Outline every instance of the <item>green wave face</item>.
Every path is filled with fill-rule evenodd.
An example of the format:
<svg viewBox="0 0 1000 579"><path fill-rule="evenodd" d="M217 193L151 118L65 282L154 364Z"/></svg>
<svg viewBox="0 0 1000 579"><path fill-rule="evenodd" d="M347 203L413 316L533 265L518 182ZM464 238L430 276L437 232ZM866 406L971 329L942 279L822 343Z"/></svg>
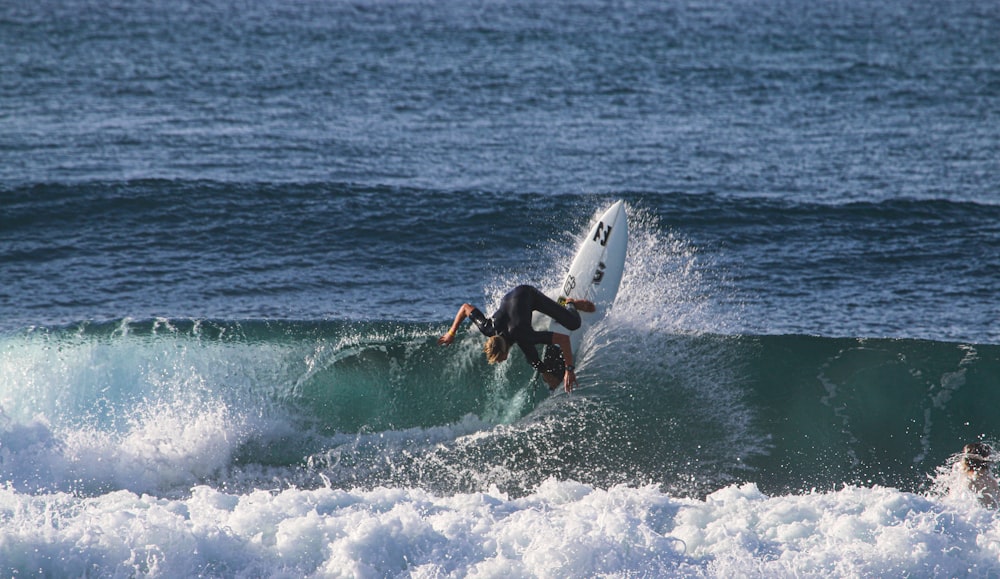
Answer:
<svg viewBox="0 0 1000 579"><path fill-rule="evenodd" d="M1000 369L1000 347L930 341L782 336L676 335L635 330L614 316L584 344L579 373L581 386L572 396L549 396L517 354L507 363L490 367L480 353L481 337L468 330L449 348L436 345L441 326L411 323L152 321L35 329L1 339L0 398L3 402L5 448L14 450L20 440L25 461L43 447L74 468L70 450L83 438L106 441L107 447L138 444L167 461L180 460L162 449L187 436L210 442L217 456L205 467L192 468L193 480L277 478L299 484L412 484L446 492L499 486L513 492L525 491L554 476L601 485L654 483L681 494L699 495L734 481L749 480L776 491L834 487L848 482L919 488L933 470L969 440L998 438L991 411L1000 401L995 382ZM77 477L89 488L115 486L121 471ZM155 434L158 425L173 424L172 431ZM61 489L74 483L60 480L49 483ZM170 489L172 481L160 481L154 487Z"/></svg>

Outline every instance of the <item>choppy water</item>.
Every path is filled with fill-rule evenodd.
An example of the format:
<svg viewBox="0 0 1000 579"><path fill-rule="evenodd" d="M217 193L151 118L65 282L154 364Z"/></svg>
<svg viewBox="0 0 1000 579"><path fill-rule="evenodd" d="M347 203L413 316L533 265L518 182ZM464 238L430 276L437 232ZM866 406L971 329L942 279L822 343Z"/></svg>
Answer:
<svg viewBox="0 0 1000 579"><path fill-rule="evenodd" d="M0 570L9 574L124 576L776 576L997 575L1000 571L996 515L952 488L950 457L971 439L1000 440L995 418L1000 371L999 288L1000 12L987 2L836 3L810 7L777 1L709 3L482 2L112 3L45 0L0 7L0 362ZM450 349L435 344L462 301L489 309L518 282L555 289L588 220L619 197L626 200L633 235L618 304L585 343L575 394L548 397L519 358L497 368L485 364L475 332L463 331Z"/></svg>

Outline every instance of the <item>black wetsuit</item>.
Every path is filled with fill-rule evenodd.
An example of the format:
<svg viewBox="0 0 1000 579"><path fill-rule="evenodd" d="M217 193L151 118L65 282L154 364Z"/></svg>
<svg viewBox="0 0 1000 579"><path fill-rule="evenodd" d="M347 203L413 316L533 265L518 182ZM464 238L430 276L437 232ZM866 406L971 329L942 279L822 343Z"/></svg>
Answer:
<svg viewBox="0 0 1000 579"><path fill-rule="evenodd" d="M574 308L563 307L532 286L522 285L515 288L505 295L496 313L490 318L486 318L478 308L474 308L470 315L471 319L483 334L487 336L501 335L509 342L515 342L524 353L528 361L536 370L544 372L551 370L544 367L535 348L535 344L551 344L553 335L552 331L535 331L531 325L533 311L538 311L550 317L570 331L578 329L581 325L581 318Z"/></svg>

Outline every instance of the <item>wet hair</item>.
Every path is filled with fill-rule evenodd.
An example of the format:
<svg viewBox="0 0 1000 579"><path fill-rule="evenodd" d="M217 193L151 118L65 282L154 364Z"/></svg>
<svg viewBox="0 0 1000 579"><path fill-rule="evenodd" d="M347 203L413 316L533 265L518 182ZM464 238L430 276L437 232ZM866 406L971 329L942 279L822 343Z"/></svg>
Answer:
<svg viewBox="0 0 1000 579"><path fill-rule="evenodd" d="M487 339L483 349L489 363L495 364L504 360L509 350L509 346L505 338L499 335L495 335Z"/></svg>
<svg viewBox="0 0 1000 579"><path fill-rule="evenodd" d="M992 450L989 445L980 442L966 444L963 448L963 453L962 460L971 470L981 470L988 469L991 458Z"/></svg>

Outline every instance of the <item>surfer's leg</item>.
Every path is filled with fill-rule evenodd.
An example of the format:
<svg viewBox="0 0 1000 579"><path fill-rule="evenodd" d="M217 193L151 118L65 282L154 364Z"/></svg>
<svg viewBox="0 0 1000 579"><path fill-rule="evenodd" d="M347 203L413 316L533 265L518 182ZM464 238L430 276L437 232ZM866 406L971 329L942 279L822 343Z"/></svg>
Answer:
<svg viewBox="0 0 1000 579"><path fill-rule="evenodd" d="M534 309L552 318L561 325L570 331L578 329L581 325L582 321L580 315L574 307L567 308L562 306L536 289L534 293L533 308Z"/></svg>

